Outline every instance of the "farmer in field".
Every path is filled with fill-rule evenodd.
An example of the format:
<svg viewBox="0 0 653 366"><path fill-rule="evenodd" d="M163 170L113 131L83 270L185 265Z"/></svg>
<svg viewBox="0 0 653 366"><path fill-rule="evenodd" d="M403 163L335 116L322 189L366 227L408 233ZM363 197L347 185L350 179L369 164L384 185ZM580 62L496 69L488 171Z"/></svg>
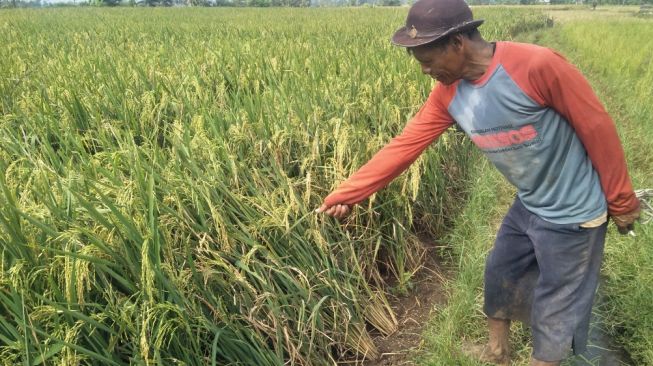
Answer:
<svg viewBox="0 0 653 366"><path fill-rule="evenodd" d="M521 320L531 325L533 339L532 365L559 365L572 349L577 355L586 348L591 308L599 277L608 217L612 218L621 233L628 233L639 214L639 204L629 178L622 148L613 122L581 73L556 52L539 46L507 42L488 43L476 29L484 20L473 20L471 11L463 0L418 0L410 9L405 25L393 34L392 43L404 47L420 64L422 72L438 81L425 103L400 134L326 198L318 210L339 219L349 214L351 207L385 186L402 172L434 141L452 125L457 124L517 189L518 196L504 219L486 263L484 293L484 310L488 318L489 342L485 345L471 348L468 353L482 361L508 365L510 356L508 340L510 320Z"/></svg>

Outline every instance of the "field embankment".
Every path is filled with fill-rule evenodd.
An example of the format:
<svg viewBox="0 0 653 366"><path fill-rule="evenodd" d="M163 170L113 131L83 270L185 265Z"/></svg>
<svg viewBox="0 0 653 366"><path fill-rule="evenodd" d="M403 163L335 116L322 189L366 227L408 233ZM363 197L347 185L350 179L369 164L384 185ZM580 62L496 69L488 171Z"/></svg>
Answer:
<svg viewBox="0 0 653 366"><path fill-rule="evenodd" d="M342 357L375 356L368 327L390 334L397 326L386 299L387 281L392 278L396 292L407 291L412 273L421 265L421 246L413 232L440 233L461 202L461 186L478 157L458 135L450 132L389 187L360 206L344 225L312 213L326 194L396 134L425 99L431 85L404 51L390 46L389 37L404 21L406 9L65 9L0 11L0 246L0 359L4 365L66 364L323 365ZM545 16L525 10L484 9L475 15L489 19L483 31L488 39L509 39L513 33L546 25Z"/></svg>

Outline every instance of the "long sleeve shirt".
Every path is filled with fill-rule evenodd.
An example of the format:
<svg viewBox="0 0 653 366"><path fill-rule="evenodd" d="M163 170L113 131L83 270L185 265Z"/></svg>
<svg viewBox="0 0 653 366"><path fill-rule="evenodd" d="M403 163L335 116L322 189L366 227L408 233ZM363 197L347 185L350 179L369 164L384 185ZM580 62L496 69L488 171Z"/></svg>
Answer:
<svg viewBox="0 0 653 366"><path fill-rule="evenodd" d="M452 124L457 123L498 169L518 190L518 196L527 209L548 221L561 224L581 223L597 218L607 210L610 215L617 215L633 211L639 205L629 178L623 152L614 123L580 72L560 55L549 49L534 45L498 41L490 66L481 78L473 81L459 80L449 86L437 83L422 108L409 122L400 135L394 138L367 163L324 199L326 206L358 203L385 186L402 172L435 140Z"/></svg>

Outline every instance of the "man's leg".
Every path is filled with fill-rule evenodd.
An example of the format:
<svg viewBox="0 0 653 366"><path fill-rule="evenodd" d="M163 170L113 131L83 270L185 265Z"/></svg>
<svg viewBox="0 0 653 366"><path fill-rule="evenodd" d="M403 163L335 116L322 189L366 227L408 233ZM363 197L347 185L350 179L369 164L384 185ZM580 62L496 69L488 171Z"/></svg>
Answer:
<svg viewBox="0 0 653 366"><path fill-rule="evenodd" d="M508 364L510 356L509 333L511 320L529 321L533 289L538 275L537 266L533 245L529 238L525 233L528 223L528 217L529 213L517 198L513 204L503 221L493 248L486 261L484 291L484 311L488 318L489 342L481 348L477 358L483 361L499 364Z"/></svg>
<svg viewBox="0 0 653 366"><path fill-rule="evenodd" d="M481 345L472 345L463 350L468 356L482 362L498 365L510 365L510 359L509 336L510 320L488 318L489 340L487 344Z"/></svg>
<svg viewBox="0 0 653 366"><path fill-rule="evenodd" d="M534 293L531 321L533 336L533 365L556 365L567 356L572 348L576 354L583 352L586 347L590 313L599 275L606 229L606 224L596 228L586 229L573 224L565 225L558 225L536 218L532 223L529 233L534 243L540 274Z"/></svg>
<svg viewBox="0 0 653 366"><path fill-rule="evenodd" d="M484 276L484 312L489 318L511 320L519 320L529 324L533 297L533 292L539 276L539 271L533 243L527 232L532 214L524 207L520 200L516 199L504 219L500 228L493 248L487 257Z"/></svg>
<svg viewBox="0 0 653 366"><path fill-rule="evenodd" d="M510 320L500 319L488 318L488 328L489 334L488 351L492 354L501 357L505 355L509 356L510 354L509 336L510 326Z"/></svg>

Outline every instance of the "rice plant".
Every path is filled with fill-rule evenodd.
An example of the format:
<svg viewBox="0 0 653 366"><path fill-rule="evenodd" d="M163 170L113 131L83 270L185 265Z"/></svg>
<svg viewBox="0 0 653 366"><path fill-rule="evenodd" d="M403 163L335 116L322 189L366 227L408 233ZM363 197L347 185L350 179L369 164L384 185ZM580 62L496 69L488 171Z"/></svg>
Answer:
<svg viewBox="0 0 653 366"><path fill-rule="evenodd" d="M390 46L389 36L404 20L406 8L385 9L56 9L4 11L0 13L0 172L0 358L5 365L63 364L298 365L332 364L343 358L375 358L378 354L369 333L372 328L389 335L398 327L386 297L390 285L404 287L424 257L416 232L438 235L460 205L468 170L476 157L456 132L449 133L389 187L358 206L350 219L342 223L312 213L325 195L396 134L419 107L432 86L404 51ZM488 39L508 39L511 33L546 25L545 16L515 9L482 10L476 16L489 18L482 30Z"/></svg>

